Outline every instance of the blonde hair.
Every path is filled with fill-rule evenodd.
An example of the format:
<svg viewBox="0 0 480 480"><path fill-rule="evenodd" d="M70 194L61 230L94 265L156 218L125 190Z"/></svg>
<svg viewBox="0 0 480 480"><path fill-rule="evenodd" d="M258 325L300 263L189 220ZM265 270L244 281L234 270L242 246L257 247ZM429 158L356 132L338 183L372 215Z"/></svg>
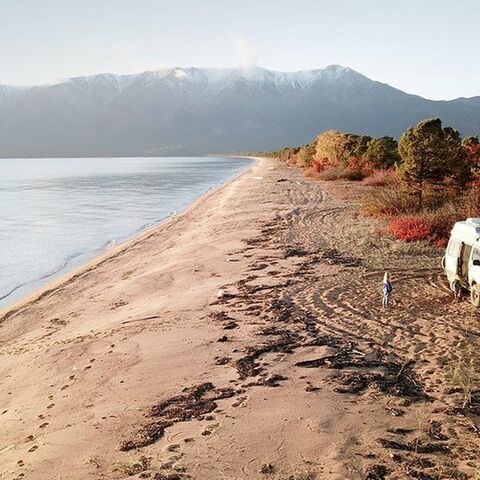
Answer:
<svg viewBox="0 0 480 480"><path fill-rule="evenodd" d="M390 275L389 272L385 272L384 274L383 283L387 283L390 279Z"/></svg>

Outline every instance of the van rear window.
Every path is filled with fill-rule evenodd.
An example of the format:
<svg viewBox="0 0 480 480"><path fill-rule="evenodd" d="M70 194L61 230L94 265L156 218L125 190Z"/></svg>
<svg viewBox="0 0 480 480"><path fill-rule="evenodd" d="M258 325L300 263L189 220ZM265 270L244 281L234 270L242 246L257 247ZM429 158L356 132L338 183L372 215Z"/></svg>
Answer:
<svg viewBox="0 0 480 480"><path fill-rule="evenodd" d="M449 242L447 250L447 254L450 256L458 256L458 255L461 245L462 242L453 239L449 241Z"/></svg>

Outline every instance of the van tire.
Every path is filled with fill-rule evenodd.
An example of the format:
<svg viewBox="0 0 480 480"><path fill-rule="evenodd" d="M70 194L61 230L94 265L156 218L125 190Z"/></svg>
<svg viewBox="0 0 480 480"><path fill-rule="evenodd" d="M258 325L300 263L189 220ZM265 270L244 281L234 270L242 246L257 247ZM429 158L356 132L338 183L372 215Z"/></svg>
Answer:
<svg viewBox="0 0 480 480"><path fill-rule="evenodd" d="M446 268L446 257L445 254L442 258L441 263L442 269L445 270Z"/></svg>
<svg viewBox="0 0 480 480"><path fill-rule="evenodd" d="M479 285L475 283L471 285L470 292L470 296L472 305L477 308L480 307L480 290Z"/></svg>

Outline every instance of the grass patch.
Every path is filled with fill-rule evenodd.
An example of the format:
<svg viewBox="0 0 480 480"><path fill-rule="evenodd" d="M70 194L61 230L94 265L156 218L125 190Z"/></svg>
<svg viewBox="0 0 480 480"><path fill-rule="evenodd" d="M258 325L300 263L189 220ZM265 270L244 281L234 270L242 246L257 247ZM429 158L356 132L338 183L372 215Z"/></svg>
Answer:
<svg viewBox="0 0 480 480"><path fill-rule="evenodd" d="M316 178L326 181L344 180L353 181L360 181L364 179L365 175L362 171L357 170L353 170L347 167L335 167L333 168L329 168L317 173L316 174Z"/></svg>
<svg viewBox="0 0 480 480"><path fill-rule="evenodd" d="M391 186L399 184L399 180L395 170L374 170L371 174L363 179L362 183L367 186L378 187Z"/></svg>
<svg viewBox="0 0 480 480"><path fill-rule="evenodd" d="M469 345L457 360L447 368L447 378L451 385L459 390L461 402L461 408L468 408L472 406L475 393L480 389L480 359L474 345Z"/></svg>
<svg viewBox="0 0 480 480"><path fill-rule="evenodd" d="M362 213L367 216L380 217L391 217L409 213L415 211L417 201L415 197L406 192L400 187L395 188L390 186L376 188L367 194L363 200Z"/></svg>

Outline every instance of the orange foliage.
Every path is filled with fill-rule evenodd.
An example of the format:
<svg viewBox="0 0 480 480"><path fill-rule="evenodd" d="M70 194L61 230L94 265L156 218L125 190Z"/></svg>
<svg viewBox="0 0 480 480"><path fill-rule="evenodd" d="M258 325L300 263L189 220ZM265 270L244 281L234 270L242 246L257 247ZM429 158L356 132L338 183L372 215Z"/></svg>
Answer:
<svg viewBox="0 0 480 480"><path fill-rule="evenodd" d="M389 232L396 238L408 242L424 240L434 243L438 246L445 246L448 240L452 226L457 219L453 218L450 214L441 214L407 215L392 219L389 226Z"/></svg>

